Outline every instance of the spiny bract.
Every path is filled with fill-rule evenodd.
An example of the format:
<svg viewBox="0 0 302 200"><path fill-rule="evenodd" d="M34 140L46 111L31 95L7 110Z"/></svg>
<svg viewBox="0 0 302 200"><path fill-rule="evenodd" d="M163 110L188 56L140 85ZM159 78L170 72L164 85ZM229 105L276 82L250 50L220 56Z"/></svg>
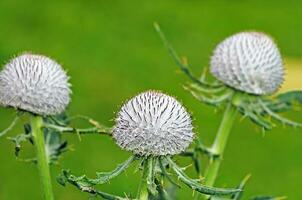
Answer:
<svg viewBox="0 0 302 200"><path fill-rule="evenodd" d="M123 105L116 120L116 124L113 132L113 136L120 147L140 155L152 155L156 156L163 155L170 155L179 154L187 148L194 138L193 128L190 116L183 106L174 98L159 92L151 91L147 91L136 96Z"/></svg>
<svg viewBox="0 0 302 200"><path fill-rule="evenodd" d="M26 53L10 60L4 67L4 68L0 73L0 104L4 106L9 106L37 114L44 115L53 115L64 111L70 100L70 95L71 91L69 87L68 79L69 79L65 72L59 64L47 57L40 55L34 55Z"/></svg>
<svg viewBox="0 0 302 200"><path fill-rule="evenodd" d="M253 32L242 32L229 37L223 41L217 46L211 59L211 72L217 79L229 86L242 91L253 94L260 95L273 94L281 85L284 78L284 70L281 56L279 51L272 39L263 33Z"/></svg>

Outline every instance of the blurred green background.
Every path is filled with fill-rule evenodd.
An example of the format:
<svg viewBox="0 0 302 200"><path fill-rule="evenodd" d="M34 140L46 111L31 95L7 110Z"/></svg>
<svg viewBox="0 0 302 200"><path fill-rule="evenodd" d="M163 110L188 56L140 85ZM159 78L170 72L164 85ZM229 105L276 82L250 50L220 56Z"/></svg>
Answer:
<svg viewBox="0 0 302 200"><path fill-rule="evenodd" d="M62 64L72 78L73 90L72 102L68 110L70 115L81 114L90 116L107 125L113 125L113 120L119 107L125 100L142 91L149 89L161 90L177 97L190 110L195 120L196 132L208 146L213 138L221 117L220 113L215 113L213 108L202 105L182 89L182 84L189 80L179 71L167 53L153 28L153 21L159 22L170 40L181 54L187 56L195 74L200 74L203 66L208 64L212 50L219 41L233 33L245 30L257 30L267 32L275 38L284 56L295 60L293 66L290 65L292 59L288 59L287 66L288 72L297 78L288 76L288 80L295 80L286 88L301 87L302 63L298 61L302 56L302 2L287 0L230 1L164 0L147 1L137 0L102 0L96 1L60 0L44 1L0 0L0 60L3 64L16 54L26 51L48 55ZM263 135L259 129L247 120L245 120L234 127L225 155L217 186L236 186L247 173L251 173L252 177L246 191L246 196L261 194L270 194L278 196L286 196L290 199L302 199L302 159L301 155L302 131L279 127ZM56 200L71 200L88 199L89 195L80 192L71 186L63 187L54 181L61 168L70 168L76 174L87 174L94 177L94 171L108 171L127 158L130 154L119 149L112 140L105 136L92 135L83 137L81 142L76 136L65 136L75 150L65 154L59 165L51 167ZM5 138L0 138L0 200L42 199L38 175L34 165L16 161L13 144ZM140 176L131 168L126 174L114 179L110 184L99 187L104 191L122 195L126 193L135 193ZM13 118L14 111L0 108L1 119L0 128L5 129ZM192 192L185 187L179 194L179 199L192 199ZM33 156L31 145L26 145L21 157ZM9 136L19 133L23 130L20 124ZM301 120L301 111L289 116ZM190 176L195 175L191 169ZM296 73L290 73L293 69Z"/></svg>

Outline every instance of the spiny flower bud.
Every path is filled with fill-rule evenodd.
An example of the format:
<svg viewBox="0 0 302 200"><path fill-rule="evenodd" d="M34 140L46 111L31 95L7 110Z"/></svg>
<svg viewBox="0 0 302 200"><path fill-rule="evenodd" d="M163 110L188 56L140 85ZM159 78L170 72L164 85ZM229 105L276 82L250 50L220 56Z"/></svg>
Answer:
<svg viewBox="0 0 302 200"><path fill-rule="evenodd" d="M9 106L37 114L44 115L52 115L57 114L65 110L66 107L70 101L70 95L71 91L69 87L70 85L68 82L69 77L58 63L45 56L28 54L26 53L10 60L4 67L4 68L0 73L0 104L4 106Z"/></svg>
<svg viewBox="0 0 302 200"><path fill-rule="evenodd" d="M274 41L268 36L262 33L254 32L242 32L229 37L223 41L217 46L211 59L211 73L219 80L229 86L242 91L253 94L260 95L273 94L281 85L284 78L284 70L281 55Z"/></svg>
<svg viewBox="0 0 302 200"><path fill-rule="evenodd" d="M113 136L120 147L140 155L152 155L156 156L163 155L171 155L178 154L185 150L189 146L193 139L194 135L190 116L184 107L174 98L159 92L151 91L147 91L136 96L123 105L116 120L116 124L113 132Z"/></svg>

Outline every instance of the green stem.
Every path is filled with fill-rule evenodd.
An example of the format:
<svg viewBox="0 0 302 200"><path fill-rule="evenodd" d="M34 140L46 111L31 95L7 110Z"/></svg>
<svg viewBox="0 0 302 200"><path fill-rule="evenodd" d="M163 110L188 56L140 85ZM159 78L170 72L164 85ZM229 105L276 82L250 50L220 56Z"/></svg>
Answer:
<svg viewBox="0 0 302 200"><path fill-rule="evenodd" d="M147 184L148 178L150 165L149 164L150 161L149 158L147 158L144 160L143 167L143 172L141 181L137 195L137 200L148 200L148 182Z"/></svg>
<svg viewBox="0 0 302 200"><path fill-rule="evenodd" d="M44 191L44 199L47 200L52 200L54 199L53 195L52 190L51 180L49 167L47 159L46 150L45 151L44 135L42 130L43 124L43 120L41 116L32 116L31 121L32 134L34 138L34 142L36 150L37 162L38 170L39 170L42 187Z"/></svg>
<svg viewBox="0 0 302 200"><path fill-rule="evenodd" d="M232 104L240 97L235 94L236 96L233 97L233 101L228 104L226 109L224 115L214 142L211 148L211 152L212 152L214 156L210 159L210 162L207 169L205 173L205 185L209 186L213 186L215 182L221 163L221 158L223 155L224 150L228 141L228 139L230 132L235 120L237 112L237 108Z"/></svg>

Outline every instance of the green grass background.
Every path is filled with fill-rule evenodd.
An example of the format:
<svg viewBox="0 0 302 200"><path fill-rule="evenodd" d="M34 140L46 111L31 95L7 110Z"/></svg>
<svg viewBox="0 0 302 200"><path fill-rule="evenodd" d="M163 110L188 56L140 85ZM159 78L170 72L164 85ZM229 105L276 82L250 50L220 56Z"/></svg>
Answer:
<svg viewBox="0 0 302 200"><path fill-rule="evenodd" d="M73 90L72 102L68 110L71 115L82 114L90 116L107 125L113 125L113 120L119 107L125 100L142 91L149 89L161 90L175 96L182 101L195 118L196 132L203 142L209 145L213 138L221 117L220 113L215 113L213 108L202 105L182 89L182 84L189 80L179 72L164 48L153 28L152 23L158 21L173 44L180 53L187 56L194 72L200 74L203 66L208 64L212 50L219 41L233 33L245 30L257 30L266 32L273 36L278 43L284 56L298 58L302 56L302 2L289 0L228 1L166 0L102 0L96 1L60 0L44 1L0 0L0 62L3 64L13 56L25 51L30 51L51 56L62 64L72 78ZM269 132L264 136L258 128L247 120L236 124L231 135L217 183L218 186L236 186L247 173L253 174L246 190L246 197L256 194L269 194L287 197L294 200L302 199L301 181L302 177L302 131L279 127ZM58 166L52 167L53 182L56 200L71 200L88 199L88 195L80 192L71 186L62 187L54 181L61 168L69 168L79 175L83 173L93 176L95 171L108 171L127 158L130 154L119 149L112 140L104 136L84 136L80 142L76 136L66 136L74 151L66 153ZM0 200L42 199L37 171L34 165L16 161L14 154L13 144L4 138L0 138ZM135 194L139 179L139 173L133 174L133 167L126 174L114 179L110 184L99 187L104 191L121 195L125 192ZM4 129L13 118L13 111L0 108L0 128ZM192 193L184 186L179 195L179 199L192 199ZM22 157L33 156L32 148L26 144ZM21 125L8 135L13 135L22 131ZM290 116L296 119L301 119L301 111ZM193 171L189 171L190 175L194 176Z"/></svg>

